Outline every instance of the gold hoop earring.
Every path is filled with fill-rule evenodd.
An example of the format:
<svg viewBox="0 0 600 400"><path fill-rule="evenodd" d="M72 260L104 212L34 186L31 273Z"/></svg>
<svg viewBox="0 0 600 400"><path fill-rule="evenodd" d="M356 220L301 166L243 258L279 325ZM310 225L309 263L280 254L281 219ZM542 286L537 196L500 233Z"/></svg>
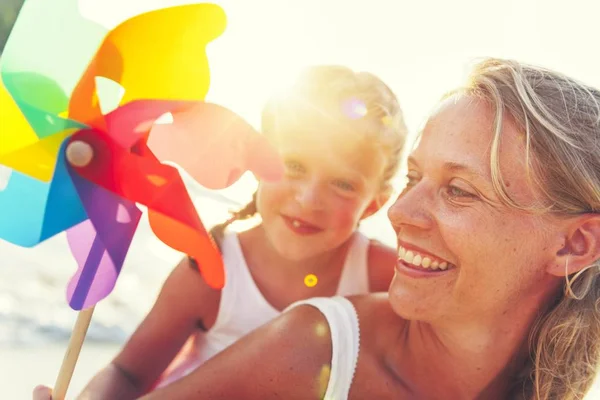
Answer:
<svg viewBox="0 0 600 400"><path fill-rule="evenodd" d="M573 275L572 279L569 279L568 272L568 265L569 259L568 255L565 264L565 280L566 278L565 294L576 300L582 300L586 292L587 294L588 289L584 289L583 294L579 296L574 293L572 287L576 280L584 273L594 266L593 264L589 266L584 268Z"/></svg>

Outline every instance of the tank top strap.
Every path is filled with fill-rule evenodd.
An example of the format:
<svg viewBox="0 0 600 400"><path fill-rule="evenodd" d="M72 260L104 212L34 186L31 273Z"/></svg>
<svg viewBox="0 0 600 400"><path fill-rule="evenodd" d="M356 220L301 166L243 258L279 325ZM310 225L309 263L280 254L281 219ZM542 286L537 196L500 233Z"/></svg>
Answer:
<svg viewBox="0 0 600 400"><path fill-rule="evenodd" d="M337 295L344 296L369 293L368 252L369 254L370 240L365 235L357 231L352 239L352 242L348 250L344 264L337 291Z"/></svg>
<svg viewBox="0 0 600 400"><path fill-rule="evenodd" d="M352 303L345 297L338 296L330 298L320 297L296 302L285 310L302 305L309 305L318 309L325 317L328 323L331 335L332 350L331 369L326 392L324 398L328 400L347 400L354 377L360 348L360 332L358 315Z"/></svg>
<svg viewBox="0 0 600 400"><path fill-rule="evenodd" d="M259 314L266 319L275 318L280 312L270 305L257 287L246 263L237 232L232 230L226 230L221 245L226 275L226 283L222 290L218 314L214 325L210 331L218 332L224 329L236 331L246 329L246 327L254 325L255 316Z"/></svg>
<svg viewBox="0 0 600 400"><path fill-rule="evenodd" d="M225 284L221 291L221 295L217 317L213 326L210 330L215 331L227 324L231 317L235 308L236 294L239 290L239 286L244 284L240 282L240 277L244 274L243 267L243 255L239 246L236 232L229 230L225 230L220 245L225 271Z"/></svg>

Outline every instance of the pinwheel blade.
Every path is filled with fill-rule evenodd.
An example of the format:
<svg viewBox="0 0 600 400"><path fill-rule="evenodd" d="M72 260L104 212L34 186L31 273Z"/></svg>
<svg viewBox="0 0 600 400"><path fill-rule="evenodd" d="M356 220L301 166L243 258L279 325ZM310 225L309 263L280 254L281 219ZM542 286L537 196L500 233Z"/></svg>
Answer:
<svg viewBox="0 0 600 400"><path fill-rule="evenodd" d="M41 111L56 115L67 110L68 99L80 78L106 34L107 30L82 16L79 11L78 0L29 1L24 3L9 37L2 55L1 72L2 78L8 90L19 106L28 105L31 109L23 112L31 124L31 112ZM39 80L30 80L27 75L39 76ZM36 132L39 128L32 123ZM62 92L62 97L56 94Z"/></svg>
<svg viewBox="0 0 600 400"><path fill-rule="evenodd" d="M86 142L92 146L95 155L91 163L84 167L73 168L81 177L133 202L145 205L153 215L150 221L154 231L163 242L175 249L191 255L198 255L199 250L202 256L199 260L208 260L201 271L210 285L216 287L222 287L224 280L223 266L218 250L206 231L190 198L184 183L177 169L168 165L161 164L144 145L133 151L125 150L105 136L90 130L83 130L74 135L71 139Z"/></svg>
<svg viewBox="0 0 600 400"><path fill-rule="evenodd" d="M54 173L54 167L60 147L66 137L84 126L76 122L60 118L50 113L36 109L29 105L24 103L19 108L6 89L2 81L0 81L0 119L2 126L0 130L0 164L8 167L31 177L47 182L51 179ZM31 82L37 82L33 75L25 74L31 78ZM38 82L42 81L50 84L45 80L39 78ZM25 117L25 111L29 116L29 121ZM38 128L37 132L34 127Z"/></svg>
<svg viewBox="0 0 600 400"><path fill-rule="evenodd" d="M176 113L193 108L199 102L181 101L153 100L136 100L118 108L105 116L106 135L113 141L123 148L129 149L141 140L146 140L150 132L157 119L167 113Z"/></svg>
<svg viewBox="0 0 600 400"><path fill-rule="evenodd" d="M67 288L67 297L69 305L76 310L80 310L93 306L111 293L121 270L127 253L141 217L141 212L133 203L114 194L82 178L72 171L71 175L89 219L67 231L67 238L71 251L77 262L79 268L69 282Z"/></svg>
<svg viewBox="0 0 600 400"><path fill-rule="evenodd" d="M259 179L272 180L280 179L283 174L283 165L275 148L260 134L239 116L226 108L211 103L197 102L194 106L173 113L173 123L154 126L148 138L148 145L159 160L173 162L182 168L199 183L210 189L221 189L232 185L248 170L252 171Z"/></svg>
<svg viewBox="0 0 600 400"><path fill-rule="evenodd" d="M202 100L208 91L210 78L208 61L205 51L206 45L224 31L226 23L225 13L219 6L212 4L189 4L151 11L129 19L111 31L101 45L73 93L69 108L69 116L104 131L100 115L98 103L95 99L95 77L100 76L111 80L121 85L125 90L121 105L139 99L186 100Z"/></svg>
<svg viewBox="0 0 600 400"><path fill-rule="evenodd" d="M64 150L66 143L63 143L56 164L52 181L48 183L40 181L17 172L13 171L4 190L0 191L0 238L22 247L31 247L85 220L87 216L71 180L64 157Z"/></svg>
<svg viewBox="0 0 600 400"><path fill-rule="evenodd" d="M193 227L180 222L180 220L171 217L166 213L162 213L149 209L149 219L150 225L153 231L159 239L169 246L190 256L197 262L199 270L207 284L212 287L218 289L222 288L225 283L225 276L223 263L221 255L218 249L210 236L206 231L203 225ZM189 197L183 197L179 200L186 206L193 205Z"/></svg>

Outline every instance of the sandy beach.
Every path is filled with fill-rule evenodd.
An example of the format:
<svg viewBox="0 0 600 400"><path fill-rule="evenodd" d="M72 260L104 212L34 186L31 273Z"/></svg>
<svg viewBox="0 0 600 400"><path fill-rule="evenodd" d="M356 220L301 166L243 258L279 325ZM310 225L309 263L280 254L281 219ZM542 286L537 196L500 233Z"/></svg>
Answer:
<svg viewBox="0 0 600 400"><path fill-rule="evenodd" d="M0 347L0 381L2 388L2 399L13 400L26 400L31 398L32 389L39 384L53 386L63 359L67 343L38 346L28 346ZM101 368L109 362L119 350L119 346L115 344L92 344L84 344L67 394L67 399L73 399L83 388L89 379Z"/></svg>

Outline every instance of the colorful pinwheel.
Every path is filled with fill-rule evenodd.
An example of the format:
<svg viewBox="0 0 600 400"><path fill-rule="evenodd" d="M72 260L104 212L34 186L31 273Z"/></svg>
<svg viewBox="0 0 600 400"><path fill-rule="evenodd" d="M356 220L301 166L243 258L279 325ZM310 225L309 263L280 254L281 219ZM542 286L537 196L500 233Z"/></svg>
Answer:
<svg viewBox="0 0 600 400"><path fill-rule="evenodd" d="M66 230L69 245L79 267L67 286L68 305L80 311L54 390L54 399L64 398L95 304L107 296L114 287L142 213L136 204L143 204L147 209L151 228L164 243L193 257L208 284L216 288L224 286L224 273L221 257L202 224L177 169L161 162L168 161L178 164L200 183L209 188L223 188L235 182L248 169L263 179L276 179L282 174L282 166L276 153L260 135L231 111L202 101L209 87L209 69L204 47L225 30L225 14L217 5L197 4L160 9L131 18L109 32L80 15L78 0L27 0L21 10L3 54L0 71L0 163L12 169L7 186L0 193L0 238L21 246L30 247ZM156 123L170 116L168 124Z"/></svg>
<svg viewBox="0 0 600 400"><path fill-rule="evenodd" d="M108 32L80 15L77 0L27 0L23 6L5 49L1 63L0 102L0 162L13 170L7 186L0 194L0 238L21 246L30 247L66 230L69 245L79 267L68 285L67 296L71 308L81 310L93 306L113 290L141 215L136 203L147 207L150 224L157 237L170 246L193 257L208 284L218 289L225 283L220 255L203 226L176 168L161 161L172 161L209 189L223 188L233 183L248 169L263 179L278 179L282 169L276 153L261 135L231 111L202 101L209 87L209 70L204 46L222 33L225 27L225 15L220 7L210 4L192 4L156 10L131 18ZM103 113L102 87L117 88L108 99L116 104L112 111ZM161 125L155 123L167 115L172 121Z"/></svg>

